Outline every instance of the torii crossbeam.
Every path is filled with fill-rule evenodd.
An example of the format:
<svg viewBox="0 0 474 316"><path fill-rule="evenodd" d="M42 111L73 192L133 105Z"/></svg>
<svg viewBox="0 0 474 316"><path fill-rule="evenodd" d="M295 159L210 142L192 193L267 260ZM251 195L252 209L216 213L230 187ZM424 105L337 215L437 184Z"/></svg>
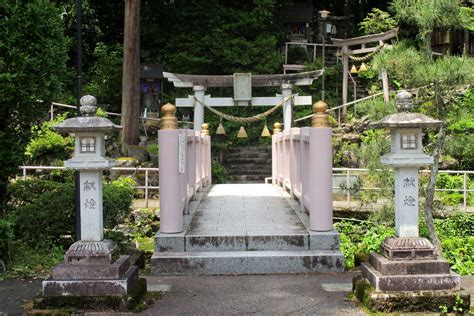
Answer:
<svg viewBox="0 0 474 316"><path fill-rule="evenodd" d="M203 105L195 101L195 99L210 106L233 106L237 105L244 106L248 105L248 102L236 102L235 98L213 98L209 95L205 95L206 88L211 87L230 87L234 86L235 75L194 75L178 74L167 72L163 72L164 77L174 84L175 87L184 88L193 88L194 94L184 98L176 98L176 106L181 107L194 107L194 130L201 130L201 126L204 122L204 109ZM311 85L314 80L322 75L323 70L312 71L292 74L258 75L251 75L251 87L261 87L280 86L282 90L282 94L278 94L274 97L250 97L249 99L251 106L274 106L291 96L293 85L298 86L306 86ZM292 116L291 99L284 104L283 111L284 130L291 128ZM294 100L294 105L312 105L312 100L311 96L296 96Z"/></svg>

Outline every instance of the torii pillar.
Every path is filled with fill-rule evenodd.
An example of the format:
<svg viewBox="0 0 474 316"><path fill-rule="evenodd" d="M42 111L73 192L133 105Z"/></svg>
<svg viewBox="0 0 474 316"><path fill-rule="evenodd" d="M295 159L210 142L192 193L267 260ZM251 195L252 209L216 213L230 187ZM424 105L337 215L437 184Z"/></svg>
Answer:
<svg viewBox="0 0 474 316"><path fill-rule="evenodd" d="M291 129L292 123L292 100L288 99L283 106L283 114L284 130L286 131ZM283 84L281 85L282 93L282 99L284 100L292 95L292 89L293 85L291 84Z"/></svg>
<svg viewBox="0 0 474 316"><path fill-rule="evenodd" d="M201 127L204 122L204 107L201 103L197 102L194 102L194 128L192 128L196 131L201 131ZM197 100L203 103L204 103L205 91L206 90L204 86L199 85L195 85L194 87L193 85L194 96Z"/></svg>

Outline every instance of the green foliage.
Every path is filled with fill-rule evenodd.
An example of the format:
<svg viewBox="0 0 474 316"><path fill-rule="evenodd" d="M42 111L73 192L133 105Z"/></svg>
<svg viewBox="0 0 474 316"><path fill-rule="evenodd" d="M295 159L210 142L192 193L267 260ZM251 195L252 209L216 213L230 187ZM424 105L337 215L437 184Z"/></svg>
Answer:
<svg viewBox="0 0 474 316"><path fill-rule="evenodd" d="M156 62L161 63L170 71L182 73L205 74L231 74L235 72L270 73L278 72L281 62L281 57L278 53L278 43L280 37L276 1L272 0L258 0L251 4L236 2L226 4L210 1L200 1L186 4L177 2L171 4L160 2L149 2L142 7L142 14L154 17L143 20L141 37L148 40L142 42L142 55L145 62ZM212 31L208 28L212 24Z"/></svg>
<svg viewBox="0 0 474 316"><path fill-rule="evenodd" d="M394 12L394 16L398 21L417 26L420 32L420 36L424 37L433 31L434 28L443 28L445 29L460 28L463 24L461 17L460 7L457 0L393 0L390 9Z"/></svg>
<svg viewBox="0 0 474 316"><path fill-rule="evenodd" d="M444 173L440 173L437 177L436 186L437 189L441 189L462 190L464 186L464 175L453 175ZM448 191L446 192L437 192L437 196L439 196L445 205L452 205L456 206L463 203L463 191ZM467 189L474 189L474 182L468 177L466 180ZM474 200L474 197L472 193L467 193L467 201L468 205L472 204Z"/></svg>
<svg viewBox="0 0 474 316"><path fill-rule="evenodd" d="M74 149L74 138L69 136L64 137L53 130L53 126L57 125L66 119L67 115L58 115L55 120L43 122L40 127L36 126L32 126L32 136L25 150L25 154L32 163L39 165L49 165L56 160L67 160Z"/></svg>
<svg viewBox="0 0 474 316"><path fill-rule="evenodd" d="M61 183L45 180L32 180L18 181L9 186L9 199L7 213L4 218L13 223L13 228L15 239L33 245L38 248L46 248L59 245L66 247L73 241L74 229L74 184L70 182L66 183ZM130 186L130 180L120 178L110 184L104 184L103 188L104 218L104 227L109 229L114 227L130 214L130 207L133 197L133 190Z"/></svg>
<svg viewBox="0 0 474 316"><path fill-rule="evenodd" d="M214 158L211 162L212 166L211 165L212 181L215 184L224 183L227 181L228 177L228 172L225 167L221 164L220 164L218 160Z"/></svg>
<svg viewBox="0 0 474 316"><path fill-rule="evenodd" d="M132 212L129 222L130 233L134 238L141 237L154 237L155 233L159 230L159 218L157 215L156 210L152 209L139 209Z"/></svg>
<svg viewBox="0 0 474 316"><path fill-rule="evenodd" d="M28 141L30 134L30 127L43 113L47 112L48 102L55 99L62 91L62 84L69 75L65 67L66 57L66 42L60 11L51 1L45 0L17 1L6 0L0 3L0 36L1 40L0 48L0 158L0 207L4 201L8 177L17 172L17 166L23 162L23 151ZM46 101L41 103L38 99Z"/></svg>
<svg viewBox="0 0 474 316"><path fill-rule="evenodd" d="M121 44L113 44L107 45L103 42L99 42L93 51L92 58L93 61L92 66L88 72L89 80L86 80L87 83L84 88L85 93L93 95L101 102L106 102L111 105L110 111L116 111L120 112L121 104L122 76L122 53L123 49Z"/></svg>
<svg viewBox="0 0 474 316"><path fill-rule="evenodd" d="M394 98L391 98L387 104L380 96L379 98L375 98L363 101L357 105L357 112L360 113L367 114L372 122L377 121L390 114L396 113L397 111Z"/></svg>
<svg viewBox="0 0 474 316"><path fill-rule="evenodd" d="M342 221L335 224L335 228L341 235L341 250L344 255L346 268L354 268L354 255L361 253L367 254L371 252L379 252L381 244L386 237L390 237L395 235L394 229L385 225L374 225L373 223L366 221L356 223L349 221Z"/></svg>
<svg viewBox="0 0 474 316"><path fill-rule="evenodd" d="M5 278L32 278L36 279L41 278L46 278L50 275L52 268L62 261L64 258L64 249L59 246L54 246L43 249L38 249L22 241L11 241L11 246L14 251L11 251L11 256L7 263L7 272L0 275L0 279Z"/></svg>
<svg viewBox="0 0 474 316"><path fill-rule="evenodd" d="M288 60L287 64L303 64L309 61L309 56L305 45L291 45L288 50L287 56Z"/></svg>
<svg viewBox="0 0 474 316"><path fill-rule="evenodd" d="M146 147L147 152L151 155L158 156L159 152L158 144L156 143L150 143L152 144L148 144Z"/></svg>
<svg viewBox="0 0 474 316"><path fill-rule="evenodd" d="M454 237L442 240L443 256L446 259L450 262L452 270L462 275L472 275L474 272L474 236L469 236L471 237L459 238Z"/></svg>
<svg viewBox="0 0 474 316"><path fill-rule="evenodd" d="M390 15L390 14L377 8L373 8L371 12L367 14L367 15L364 19L359 25L360 30L367 34L375 34L385 32L396 27L397 27L397 22Z"/></svg>

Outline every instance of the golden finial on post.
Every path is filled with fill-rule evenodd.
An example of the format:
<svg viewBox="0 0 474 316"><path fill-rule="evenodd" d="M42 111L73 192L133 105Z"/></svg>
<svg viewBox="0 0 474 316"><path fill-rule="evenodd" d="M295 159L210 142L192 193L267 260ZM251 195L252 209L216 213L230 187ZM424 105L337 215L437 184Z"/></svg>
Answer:
<svg viewBox="0 0 474 316"><path fill-rule="evenodd" d="M328 106L325 102L321 101L319 101L312 105L314 106L313 107L312 126L313 128L330 127L329 120L329 116L326 112L328 108Z"/></svg>
<svg viewBox="0 0 474 316"><path fill-rule="evenodd" d="M207 123L203 123L201 126L201 133L205 135L209 135L209 125Z"/></svg>
<svg viewBox="0 0 474 316"><path fill-rule="evenodd" d="M273 133L274 135L281 132L282 131L281 129L281 125L282 127L281 123L277 122L275 122L273 126Z"/></svg>
<svg viewBox="0 0 474 316"><path fill-rule="evenodd" d="M176 117L175 116L176 110L176 106L172 104L168 103L161 107L162 117L160 121L160 129L163 130L177 129L178 127L178 121Z"/></svg>

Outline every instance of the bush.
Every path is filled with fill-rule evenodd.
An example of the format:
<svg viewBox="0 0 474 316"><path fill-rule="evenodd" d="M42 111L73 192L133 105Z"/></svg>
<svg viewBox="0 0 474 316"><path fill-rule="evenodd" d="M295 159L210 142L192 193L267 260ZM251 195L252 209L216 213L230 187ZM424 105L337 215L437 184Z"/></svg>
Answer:
<svg viewBox="0 0 474 316"><path fill-rule="evenodd" d="M213 158L211 162L212 166L211 165L212 178L212 182L215 184L223 183L227 181L228 177L228 172L226 168L221 164L219 163L217 159Z"/></svg>
<svg viewBox="0 0 474 316"><path fill-rule="evenodd" d="M440 173L437 178L436 183L436 189L453 189L462 190L464 186L464 175L455 175ZM448 191L446 192L437 192L437 196L439 196L443 204L456 206L463 203L463 191ZM474 197L472 193L467 193L467 204L469 205L473 203ZM467 188L474 188L474 183L468 176L467 181Z"/></svg>
<svg viewBox="0 0 474 316"><path fill-rule="evenodd" d="M66 115L58 115L56 119L42 123L40 127L36 126L32 126L32 137L26 148L25 154L31 162L41 165L49 165L52 161L59 160L67 160L74 148L74 139L69 136L64 137L58 133L54 132L52 127L65 120Z"/></svg>
<svg viewBox="0 0 474 316"><path fill-rule="evenodd" d="M375 225L371 222L365 221L355 224L349 221L342 221L335 224L336 230L341 233L341 250L345 258L345 268L353 268L355 263L354 260L355 255L360 253L367 254L380 251L380 246L384 239L395 235L395 231L393 228L382 225Z"/></svg>
<svg viewBox="0 0 474 316"><path fill-rule="evenodd" d="M291 46L288 50L288 54L287 56L289 65L290 64L303 64L309 61L309 56L306 48L303 43L303 45L295 45Z"/></svg>
<svg viewBox="0 0 474 316"><path fill-rule="evenodd" d="M450 262L452 270L462 275L470 275L474 274L474 236L464 238L454 237L442 240L443 256Z"/></svg>
<svg viewBox="0 0 474 316"><path fill-rule="evenodd" d="M15 238L23 241L37 248L46 248L52 245L61 245L66 247L73 241L74 229L74 184L70 182L60 183L47 180L31 180L19 181L9 186L9 201L6 217L12 221ZM113 228L129 215L134 192L130 184L130 180L120 178L110 184L103 184L104 222L104 228Z"/></svg>

